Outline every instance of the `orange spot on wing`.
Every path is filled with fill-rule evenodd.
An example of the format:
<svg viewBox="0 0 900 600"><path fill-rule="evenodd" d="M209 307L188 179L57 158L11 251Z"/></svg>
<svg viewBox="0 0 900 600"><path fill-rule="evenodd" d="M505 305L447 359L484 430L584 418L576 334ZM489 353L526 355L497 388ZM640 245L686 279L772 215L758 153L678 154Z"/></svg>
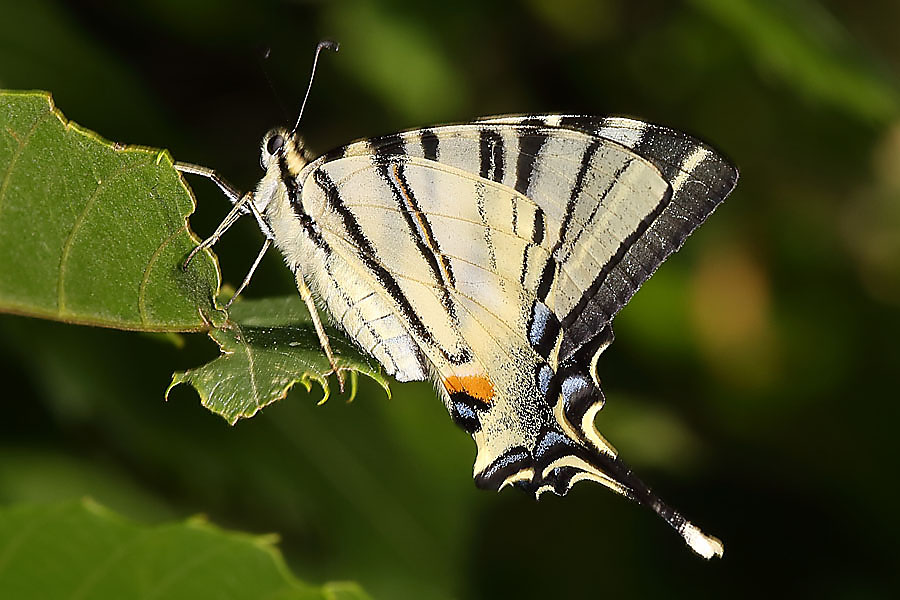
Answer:
<svg viewBox="0 0 900 600"><path fill-rule="evenodd" d="M490 403L494 396L494 388L492 383L487 377L480 375L471 375L467 376L451 376L444 379L443 383L449 394L462 392L486 403Z"/></svg>

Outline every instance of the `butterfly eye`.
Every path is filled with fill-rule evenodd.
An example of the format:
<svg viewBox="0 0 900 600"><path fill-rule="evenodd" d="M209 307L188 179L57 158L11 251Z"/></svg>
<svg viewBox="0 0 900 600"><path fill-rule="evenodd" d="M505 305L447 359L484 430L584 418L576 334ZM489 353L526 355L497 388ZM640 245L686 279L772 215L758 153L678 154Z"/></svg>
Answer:
<svg viewBox="0 0 900 600"><path fill-rule="evenodd" d="M267 144L267 150L270 155L274 155L281 151L284 145L284 139L282 135L276 134L270 138Z"/></svg>

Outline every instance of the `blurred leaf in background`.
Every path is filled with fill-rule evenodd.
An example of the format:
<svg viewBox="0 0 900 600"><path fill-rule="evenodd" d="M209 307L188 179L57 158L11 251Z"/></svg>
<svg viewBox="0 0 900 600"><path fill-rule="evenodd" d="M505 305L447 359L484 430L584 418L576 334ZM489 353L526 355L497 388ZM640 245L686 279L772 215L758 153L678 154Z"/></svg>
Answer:
<svg viewBox="0 0 900 600"><path fill-rule="evenodd" d="M113 597L187 599L202 597L261 598L306 600L361 599L369 598L357 586L347 583L333 583L317 588L298 581L287 570L271 538L224 532L196 517L182 523L145 527L130 523L92 501L75 501L42 506L19 506L0 509L0 587L8 597L24 598L28 597L100 599Z"/></svg>
<svg viewBox="0 0 900 600"><path fill-rule="evenodd" d="M198 405L196 395L180 386L162 403L170 375L215 356L216 348L201 336L188 336L181 351L164 339L4 316L0 320L0 368L5 416L0 424L0 502L58 501L86 495L144 523L202 512L229 529L280 533L285 559L303 581L354 580L375 598L523 597L613 595L620 597L699 597L715 588L737 598L772 594L832 597L890 597L897 586L896 547L900 522L891 499L898 488L895 440L900 327L897 133L900 5L891 1L739 0L645 1L480 3L365 2L58 2L0 2L7 27L0 36L0 87L50 90L69 117L112 139L168 149L176 159L207 164L246 190L258 179L258 139L273 124L291 121L304 91L312 50L320 38L338 38L343 49L322 63L303 126L310 145L322 152L356 138L443 121L465 121L484 114L565 110L632 115L694 133L724 151L742 170L738 190L640 292L616 320L617 340L599 366L608 400L597 425L664 498L725 541L729 553L719 564L700 562L648 513L594 486L577 487L563 499L477 492L470 481L474 447L450 422L429 384L394 385L392 400L364 377L353 404L331 401L321 406L301 389L233 429ZM239 283L260 241L252 223L244 223L217 248L225 283ZM260 297L292 294L291 276L274 254L265 260L247 295ZM210 233L228 206L212 187L199 182L193 230ZM272 57L260 68L260 51L268 46Z"/></svg>

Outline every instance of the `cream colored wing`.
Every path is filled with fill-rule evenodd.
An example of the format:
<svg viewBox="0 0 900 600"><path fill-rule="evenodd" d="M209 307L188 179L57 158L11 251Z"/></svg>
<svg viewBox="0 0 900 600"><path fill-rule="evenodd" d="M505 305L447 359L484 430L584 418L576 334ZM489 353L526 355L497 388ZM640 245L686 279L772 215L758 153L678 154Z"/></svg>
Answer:
<svg viewBox="0 0 900 600"><path fill-rule="evenodd" d="M312 163L300 176L303 210L318 225L337 274L374 297L382 315L369 336L376 342L387 335L378 326L401 327L416 347L415 361L420 371L433 370L445 391L445 401L454 420L472 434L478 445L475 474L478 485L496 490L511 483L539 494L548 490L562 495L580 479L593 479L653 508L686 537L698 534L679 514L665 506L628 469L594 427L593 419L603 402L595 367L600 352L612 341L611 317L665 256L663 252L644 263L622 266L629 253L673 202L673 181L654 163L620 142L582 130L549 125L545 122L516 122L436 128L355 144ZM597 296L616 269L632 274L630 291L604 300L609 314L597 319ZM350 335L367 320L336 315L341 306L328 307ZM416 378L412 368L399 369L395 368L404 378ZM318 285L342 287L345 283L323 281ZM370 340L358 340L365 349Z"/></svg>

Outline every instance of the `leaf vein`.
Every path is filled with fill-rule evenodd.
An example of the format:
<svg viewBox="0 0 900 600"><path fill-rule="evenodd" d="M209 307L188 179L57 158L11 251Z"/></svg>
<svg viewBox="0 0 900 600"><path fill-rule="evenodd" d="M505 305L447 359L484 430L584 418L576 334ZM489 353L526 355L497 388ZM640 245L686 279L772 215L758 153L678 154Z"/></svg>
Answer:
<svg viewBox="0 0 900 600"><path fill-rule="evenodd" d="M164 597L164 591L171 588L179 579L192 576L196 571L198 566L229 550L233 551L234 549L228 545L224 545L213 547L206 551L198 554L191 560L186 560L177 568L171 571L166 577L161 579L156 583L155 587L142 596L144 600L159 597Z"/></svg>
<svg viewBox="0 0 900 600"><path fill-rule="evenodd" d="M2 209L9 183L14 167L24 151L30 138L37 129L40 124L48 118L49 114L46 114L35 120L36 121L21 141L13 134L11 134L13 138L17 140L19 147L14 154L5 172L2 183L0 183L0 211Z"/></svg>
<svg viewBox="0 0 900 600"><path fill-rule="evenodd" d="M81 583L72 593L69 600L77 600L84 597L102 581L103 576L110 572L112 568L117 562L121 563L126 556L155 531L144 531L133 538L124 541L111 550L105 560L89 572L85 573Z"/></svg>
<svg viewBox="0 0 900 600"><path fill-rule="evenodd" d="M99 181L77 217L65 241L60 261L57 285L57 310L59 314L63 314L65 309L64 299L65 295L65 274L67 263L75 237L86 219L88 213L93 206L102 189L112 181L131 171L146 167L147 163L140 163L118 169Z"/></svg>
<svg viewBox="0 0 900 600"><path fill-rule="evenodd" d="M7 543L0 553L0 577L7 567L9 562L21 545L42 526L66 510L66 505L61 505L48 512L41 518L31 521L30 525L20 530L16 536Z"/></svg>
<svg viewBox="0 0 900 600"><path fill-rule="evenodd" d="M186 225L177 230L164 240L153 253L149 259L143 274L139 290L138 303L142 325L149 321L146 311L146 287L148 283L153 266L161 254L164 248L168 246L181 232L187 229Z"/></svg>

